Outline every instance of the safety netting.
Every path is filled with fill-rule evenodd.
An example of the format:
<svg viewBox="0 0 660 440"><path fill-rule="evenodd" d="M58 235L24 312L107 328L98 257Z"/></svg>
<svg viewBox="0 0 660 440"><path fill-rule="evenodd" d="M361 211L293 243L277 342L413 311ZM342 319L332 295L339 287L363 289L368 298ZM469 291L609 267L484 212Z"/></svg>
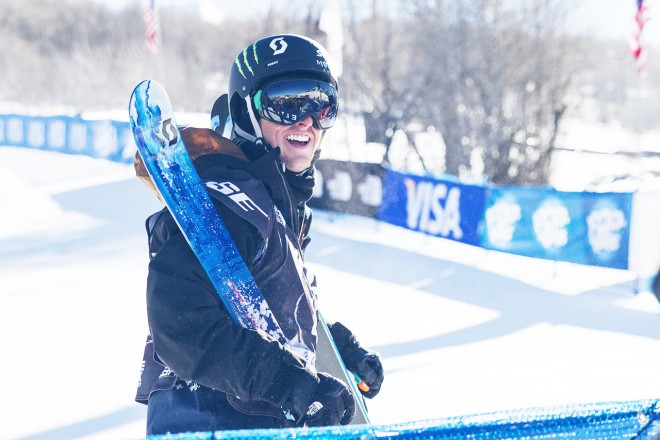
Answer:
<svg viewBox="0 0 660 440"><path fill-rule="evenodd" d="M352 425L339 427L245 430L206 432L195 432L150 436L148 440L167 439L353 439L438 439L442 440L457 439L479 440L484 439L577 439L614 440L629 439L660 440L660 399L582 404L515 410L401 423L377 425Z"/></svg>

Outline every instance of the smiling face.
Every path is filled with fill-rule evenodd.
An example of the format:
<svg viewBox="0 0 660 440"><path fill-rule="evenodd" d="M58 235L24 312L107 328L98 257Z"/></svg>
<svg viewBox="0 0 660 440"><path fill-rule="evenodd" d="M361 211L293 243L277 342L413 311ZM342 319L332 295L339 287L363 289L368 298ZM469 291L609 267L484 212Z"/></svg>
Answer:
<svg viewBox="0 0 660 440"><path fill-rule="evenodd" d="M308 116L289 126L278 124L261 118L259 122L264 139L273 147L280 147L281 151L281 158L287 169L294 172L301 172L310 167L315 151L319 148L322 138L322 130L314 127L312 116Z"/></svg>

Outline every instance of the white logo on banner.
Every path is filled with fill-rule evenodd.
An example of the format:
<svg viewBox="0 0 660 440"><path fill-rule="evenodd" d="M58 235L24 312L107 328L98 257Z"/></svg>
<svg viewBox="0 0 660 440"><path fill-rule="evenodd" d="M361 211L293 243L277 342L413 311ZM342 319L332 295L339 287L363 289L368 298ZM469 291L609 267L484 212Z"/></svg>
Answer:
<svg viewBox="0 0 660 440"><path fill-rule="evenodd" d="M23 120L18 118L10 118L7 123L7 139L10 144L22 144L24 141L23 124Z"/></svg>
<svg viewBox="0 0 660 440"><path fill-rule="evenodd" d="M410 229L417 229L435 235L446 237L452 235L456 239L462 239L463 233L460 224L460 189L456 187L449 188L444 184L435 184L431 182L421 182L417 183L412 179L407 178L403 181L407 189L407 224ZM444 205L440 201L444 201Z"/></svg>
<svg viewBox="0 0 660 440"><path fill-rule="evenodd" d="M316 168L315 181L315 185L314 185L312 197L315 198L322 198L324 194L323 188L324 186L324 176L320 169Z"/></svg>
<svg viewBox="0 0 660 440"><path fill-rule="evenodd" d="M570 222L570 216L567 208L559 200L548 200L543 203L534 213L532 217L534 231L537 239L545 249L558 249L564 247L568 242L568 232L566 228Z"/></svg>
<svg viewBox="0 0 660 440"><path fill-rule="evenodd" d="M101 121L95 122L92 126L93 134L93 147L97 156L102 158L107 157L116 152L118 143L117 134L116 130L110 121Z"/></svg>
<svg viewBox="0 0 660 440"><path fill-rule="evenodd" d="M620 249L621 243L621 231L627 224L624 214L621 210L610 208L601 208L591 212L587 218L589 244L595 253L612 253Z"/></svg>
<svg viewBox="0 0 660 440"><path fill-rule="evenodd" d="M69 125L69 150L77 152L81 152L86 150L88 145L88 129L86 124L81 122L71 122Z"/></svg>
<svg viewBox="0 0 660 440"><path fill-rule="evenodd" d="M46 126L44 122L39 120L33 120L28 122L27 128L28 132L28 137L27 141L29 146L35 148L39 148L44 146L46 141Z"/></svg>
<svg viewBox="0 0 660 440"><path fill-rule="evenodd" d="M357 185L357 191L363 203L370 206L380 206L382 199L382 195L383 191L382 186L382 180L378 176L372 175L367 175L363 181Z"/></svg>
<svg viewBox="0 0 660 440"><path fill-rule="evenodd" d="M331 179L327 179L327 187L330 198L337 201L346 202L351 199L352 191L352 181L349 173L344 171L337 171Z"/></svg>
<svg viewBox="0 0 660 440"><path fill-rule="evenodd" d="M521 219L521 207L517 203L501 200L496 202L493 206L487 209L485 213L488 240L493 244L497 246L504 246L508 244L512 241L517 222Z"/></svg>
<svg viewBox="0 0 660 440"><path fill-rule="evenodd" d="M63 149L66 145L66 124L64 120L51 120L48 124L48 137L47 142L50 148L59 149Z"/></svg>

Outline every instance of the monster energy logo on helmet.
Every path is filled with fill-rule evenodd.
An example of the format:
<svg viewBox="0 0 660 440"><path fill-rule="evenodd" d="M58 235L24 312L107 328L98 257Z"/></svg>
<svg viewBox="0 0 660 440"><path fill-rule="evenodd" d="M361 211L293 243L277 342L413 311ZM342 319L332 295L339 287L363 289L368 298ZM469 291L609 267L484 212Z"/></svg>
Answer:
<svg viewBox="0 0 660 440"><path fill-rule="evenodd" d="M242 53L243 57L243 61L250 73L254 76L254 73L250 65L247 55L249 47L246 47ZM243 71L240 61L240 55L236 57L235 62L239 72L243 77L243 78L247 79L247 77ZM259 64L259 60L256 47L256 43L252 43L252 48L253 56L256 64Z"/></svg>

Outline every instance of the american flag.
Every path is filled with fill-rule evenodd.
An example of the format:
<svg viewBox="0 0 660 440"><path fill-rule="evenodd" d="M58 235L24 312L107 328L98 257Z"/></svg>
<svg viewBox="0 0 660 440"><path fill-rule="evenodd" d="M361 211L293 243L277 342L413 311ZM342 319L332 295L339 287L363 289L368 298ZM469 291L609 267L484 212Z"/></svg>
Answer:
<svg viewBox="0 0 660 440"><path fill-rule="evenodd" d="M642 32L646 22L648 20L647 11L647 6L644 2L644 0L636 0L637 6L636 12L634 18L634 27L632 36L628 48L635 59L635 69L639 75L645 71L647 58L646 50L642 38Z"/></svg>
<svg viewBox="0 0 660 440"><path fill-rule="evenodd" d="M158 52L158 43L159 21L158 11L155 4L155 0L150 0L149 5L144 14L145 32L145 49L152 55L156 55Z"/></svg>

